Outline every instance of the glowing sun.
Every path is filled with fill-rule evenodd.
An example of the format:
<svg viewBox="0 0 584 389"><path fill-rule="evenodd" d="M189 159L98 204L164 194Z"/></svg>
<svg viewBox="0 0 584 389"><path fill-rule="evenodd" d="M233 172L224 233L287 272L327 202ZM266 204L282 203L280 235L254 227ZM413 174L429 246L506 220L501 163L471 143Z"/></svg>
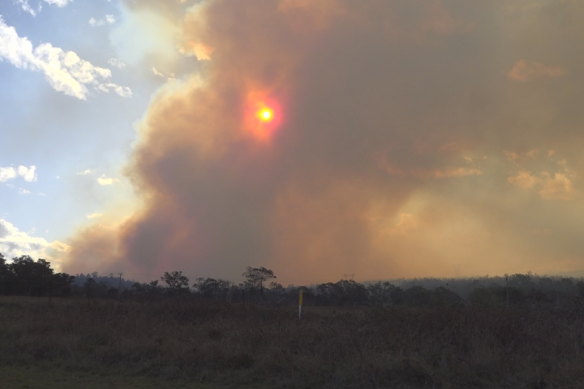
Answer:
<svg viewBox="0 0 584 389"><path fill-rule="evenodd" d="M265 122L267 122L271 121L274 117L274 112L272 109L265 107L258 111L257 115L259 119Z"/></svg>
<svg viewBox="0 0 584 389"><path fill-rule="evenodd" d="M248 92L245 103L243 113L243 130L254 139L260 142L269 144L279 130L283 122L284 117L281 99L277 96L273 96L261 90L253 89Z"/></svg>

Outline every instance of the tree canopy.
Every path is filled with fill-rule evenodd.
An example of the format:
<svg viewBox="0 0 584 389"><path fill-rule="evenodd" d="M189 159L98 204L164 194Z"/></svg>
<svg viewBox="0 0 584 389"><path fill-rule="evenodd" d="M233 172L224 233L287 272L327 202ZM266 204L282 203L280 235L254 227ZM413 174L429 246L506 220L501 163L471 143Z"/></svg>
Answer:
<svg viewBox="0 0 584 389"><path fill-rule="evenodd" d="M262 293L264 288L263 286L266 281L277 278L272 270L268 269L264 267L252 267L248 266L245 272L242 274L246 279L244 283L244 286L251 289L259 289Z"/></svg>

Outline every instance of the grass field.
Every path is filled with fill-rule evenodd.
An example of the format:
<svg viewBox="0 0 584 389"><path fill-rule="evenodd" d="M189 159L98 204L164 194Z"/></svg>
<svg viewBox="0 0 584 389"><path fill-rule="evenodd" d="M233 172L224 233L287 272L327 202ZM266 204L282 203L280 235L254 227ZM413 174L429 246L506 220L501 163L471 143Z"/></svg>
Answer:
<svg viewBox="0 0 584 389"><path fill-rule="evenodd" d="M519 309L462 307L441 308L356 308L306 307L303 319L298 321L296 307L276 307L204 302L192 300L176 301L170 299L150 302L70 299L54 300L14 297L0 298L0 388L140 388L181 387L206 389L229 388L579 388L584 379L584 307L577 306L560 310L524 308Z"/></svg>
<svg viewBox="0 0 584 389"><path fill-rule="evenodd" d="M21 389L31 389L35 388L52 389L146 389L156 389L168 387L169 381L145 376L132 376L99 374L69 370L47 366L25 366L8 365L0 367L0 388ZM172 388L220 389L222 386L176 381L172 381Z"/></svg>

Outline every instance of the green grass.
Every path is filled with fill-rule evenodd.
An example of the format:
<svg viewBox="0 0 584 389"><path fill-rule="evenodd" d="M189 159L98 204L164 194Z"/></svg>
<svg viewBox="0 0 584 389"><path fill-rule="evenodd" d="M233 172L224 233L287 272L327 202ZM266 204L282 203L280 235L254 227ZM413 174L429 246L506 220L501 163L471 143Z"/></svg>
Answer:
<svg viewBox="0 0 584 389"><path fill-rule="evenodd" d="M174 300L143 302L96 300L53 300L10 297L0 299L0 388L17 388L118 387L122 388L177 387L210 389L221 388L502 388L579 388L584 379L584 307L578 306L562 309L447 307L419 309L407 308L330 308L306 307L302 321L297 320L296 307L273 307Z"/></svg>

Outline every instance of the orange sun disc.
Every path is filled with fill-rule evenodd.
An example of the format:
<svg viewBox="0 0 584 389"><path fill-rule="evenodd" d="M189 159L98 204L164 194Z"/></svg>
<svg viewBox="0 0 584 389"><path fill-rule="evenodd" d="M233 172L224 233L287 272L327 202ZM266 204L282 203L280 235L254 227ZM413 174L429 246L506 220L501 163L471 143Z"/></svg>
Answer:
<svg viewBox="0 0 584 389"><path fill-rule="evenodd" d="M278 131L283 122L283 112L281 102L273 96L269 96L266 92L255 90L251 90L246 98L244 109L243 126L244 131L251 136L257 141L264 143L269 143Z"/></svg>
<svg viewBox="0 0 584 389"><path fill-rule="evenodd" d="M268 108L263 108L259 110L258 114L258 118L263 121L267 122L272 120L274 116L274 113L272 109Z"/></svg>

